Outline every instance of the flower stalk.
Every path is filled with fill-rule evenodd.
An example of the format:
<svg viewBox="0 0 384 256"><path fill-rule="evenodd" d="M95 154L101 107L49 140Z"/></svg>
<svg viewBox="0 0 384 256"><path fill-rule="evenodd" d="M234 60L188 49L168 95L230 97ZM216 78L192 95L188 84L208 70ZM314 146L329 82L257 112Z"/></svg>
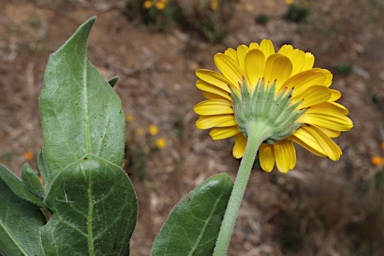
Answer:
<svg viewBox="0 0 384 256"><path fill-rule="evenodd" d="M270 126L262 120L247 122L247 129L248 139L246 147L233 188L222 223L216 243L213 256L221 256L226 255L240 207L248 181L256 156L259 147L261 143L271 136L270 131Z"/></svg>

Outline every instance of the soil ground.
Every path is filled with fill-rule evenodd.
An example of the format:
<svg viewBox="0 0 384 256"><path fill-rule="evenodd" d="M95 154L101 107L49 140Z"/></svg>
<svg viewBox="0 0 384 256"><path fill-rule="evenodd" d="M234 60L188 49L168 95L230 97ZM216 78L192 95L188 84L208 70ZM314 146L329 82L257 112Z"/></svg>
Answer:
<svg viewBox="0 0 384 256"><path fill-rule="evenodd" d="M0 8L0 162L18 174L25 160L24 152L31 151L34 157L28 162L36 169L36 156L43 145L38 108L38 98L43 82L43 74L49 55L64 43L82 22L97 14L97 21L90 36L88 53L91 61L106 79L118 74L119 80L115 88L122 100L125 113L134 115L134 126L145 130L152 124L159 126L159 134L167 140L167 147L148 156L145 177L139 179L140 174L132 174L140 206L139 220L131 242L131 255L148 255L153 240L172 207L188 192L209 177L219 172L228 172L234 179L239 162L231 156L232 140L212 141L207 131L198 130L194 124L197 118L192 107L204 98L194 84L197 80L193 72L198 68L214 69L213 54L243 43L259 42L264 38L270 38L277 47L287 42L298 48L312 52L316 58L315 66L331 70L334 74L333 87L344 94L340 102L348 108L355 127L335 140L344 152L338 162L319 158L297 147L298 161L296 168L285 176L275 171L269 174L256 167L251 176L230 249L229 255L381 255L384 246L376 241L378 235L383 238L383 196L372 202L380 207L376 222L367 222L372 217L364 202L373 198L355 197L360 188L382 170L370 163L371 156L383 154L379 144L384 140L384 3L378 0L333 0L310 1L311 15L304 25L283 20L287 7L283 0L262 1L254 0L240 0L236 5L234 17L228 25L228 36L223 43L214 45L176 28L161 32L155 32L136 23L129 22L124 14L124 1L9 0L1 0ZM267 14L271 19L265 26L256 24L253 17L262 13ZM341 63L353 64L352 74L342 74L336 69ZM361 225L362 229L357 231L350 228ZM360 236L368 237L366 241L359 241ZM322 223L314 226L314 219ZM369 223L378 229L367 227ZM296 226L290 229L291 222Z"/></svg>

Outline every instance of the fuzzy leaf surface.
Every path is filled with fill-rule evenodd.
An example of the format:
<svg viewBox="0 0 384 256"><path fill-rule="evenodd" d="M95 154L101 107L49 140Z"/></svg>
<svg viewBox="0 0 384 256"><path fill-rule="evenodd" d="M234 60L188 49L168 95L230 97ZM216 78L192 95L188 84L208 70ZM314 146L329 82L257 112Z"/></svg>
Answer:
<svg viewBox="0 0 384 256"><path fill-rule="evenodd" d="M39 228L44 225L46 221L44 216L39 207L24 200L17 196L1 178L0 180L0 200L1 204L0 209L0 255L39 255L38 242L38 237Z"/></svg>
<svg viewBox="0 0 384 256"><path fill-rule="evenodd" d="M154 242L150 256L154 256L207 255L212 255L215 244L221 224L227 205L233 186L233 182L227 173L221 173L208 179L185 197L175 206Z"/></svg>
<svg viewBox="0 0 384 256"><path fill-rule="evenodd" d="M47 224L41 228L41 247L44 255L54 256L59 255L127 255L129 240L136 225L137 213L137 202L134 189L127 175L120 167L91 154L64 169L55 179L50 187L45 202L54 213Z"/></svg>
<svg viewBox="0 0 384 256"><path fill-rule="evenodd" d="M87 43L91 28L95 22L95 18L91 18L82 25L78 29L64 45L51 55L46 68L44 79L44 85L40 97L39 104L44 142L44 149L43 153L46 166L43 170L42 175L45 184L50 183L54 177L69 165L77 161L87 154L93 154L117 165L121 166L124 154L124 116L120 99L111 86L99 73L87 58Z"/></svg>

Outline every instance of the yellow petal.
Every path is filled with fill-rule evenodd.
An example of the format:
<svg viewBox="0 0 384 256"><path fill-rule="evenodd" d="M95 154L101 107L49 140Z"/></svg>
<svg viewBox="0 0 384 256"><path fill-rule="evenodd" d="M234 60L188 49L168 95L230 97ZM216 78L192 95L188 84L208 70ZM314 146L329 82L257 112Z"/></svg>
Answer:
<svg viewBox="0 0 384 256"><path fill-rule="evenodd" d="M342 153L341 149L337 146L337 144L333 142L330 138L319 129L315 126L310 126L306 127L302 127L315 138L318 144L321 146L325 153L330 159L335 161L339 159Z"/></svg>
<svg viewBox="0 0 384 256"><path fill-rule="evenodd" d="M353 126L353 124L351 120L347 117L332 113L333 112L327 113L318 114L314 113L309 113L305 112L304 114L297 119L297 122L302 123L324 127L331 130L342 131L346 131L350 130Z"/></svg>
<svg viewBox="0 0 384 256"><path fill-rule="evenodd" d="M290 75L294 75L302 71L305 63L305 56L304 52L298 49L294 49L294 50L290 52L287 56L291 61L293 64L292 74Z"/></svg>
<svg viewBox="0 0 384 256"><path fill-rule="evenodd" d="M215 55L214 60L215 63L217 67L227 80L230 82L233 87L236 87L242 84L242 80L243 76L242 72L238 65L232 58L227 55L219 53Z"/></svg>
<svg viewBox="0 0 384 256"><path fill-rule="evenodd" d="M210 137L211 136L213 140L219 140L228 138L232 137L236 135L240 132L237 127L237 126L233 127L226 127L220 128L222 127L217 128L213 128L210 133Z"/></svg>
<svg viewBox="0 0 384 256"><path fill-rule="evenodd" d="M339 131L331 130L326 128L317 126L318 130L319 129L327 135L328 137L332 138L336 138L342 133Z"/></svg>
<svg viewBox="0 0 384 256"><path fill-rule="evenodd" d="M288 57L286 57L280 54L272 54L267 58L265 66L264 75L265 83L269 83L271 84L276 81L276 90L277 92L286 81L289 78L292 71L292 64Z"/></svg>
<svg viewBox="0 0 384 256"><path fill-rule="evenodd" d="M333 113L333 115L338 116L343 116L347 115L349 111L343 106L341 104L334 102L326 102L313 106L306 111L306 113L313 113L317 114L328 113L328 114Z"/></svg>
<svg viewBox="0 0 384 256"><path fill-rule="evenodd" d="M228 98L225 98L216 94L208 92L203 91L202 94L206 99L215 99L228 100Z"/></svg>
<svg viewBox="0 0 384 256"><path fill-rule="evenodd" d="M232 107L232 103L228 101L219 99L210 99L201 102L197 104L194 108L195 113L199 115L217 115L230 114L234 114L233 108Z"/></svg>
<svg viewBox="0 0 384 256"><path fill-rule="evenodd" d="M284 140L272 145L275 156L276 162L277 167L281 172L286 173L290 170L294 168L296 164L296 152L292 142L291 142L287 140Z"/></svg>
<svg viewBox="0 0 384 256"><path fill-rule="evenodd" d="M243 157L247 141L247 140L242 133L238 133L235 138L235 142L232 153L233 153L233 156L238 159Z"/></svg>
<svg viewBox="0 0 384 256"><path fill-rule="evenodd" d="M270 40L264 39L260 44L260 48L263 52L265 56L266 59L271 55L275 53L275 50L273 44Z"/></svg>
<svg viewBox="0 0 384 256"><path fill-rule="evenodd" d="M305 59L304 66L303 64L302 71L304 71L312 69L315 61L315 58L313 54L309 52L306 52L304 55Z"/></svg>
<svg viewBox="0 0 384 256"><path fill-rule="evenodd" d="M229 82L223 75L213 71L204 69L200 69L196 71L196 76L207 83L211 84L229 93L230 93L230 90L228 86L229 84Z"/></svg>
<svg viewBox="0 0 384 256"><path fill-rule="evenodd" d="M207 92L214 94L215 94L230 101L232 101L232 99L229 92L221 89L221 88L214 85L201 80L198 80L196 83L196 87L201 90Z"/></svg>
<svg viewBox="0 0 384 256"><path fill-rule="evenodd" d="M301 94L293 98L293 102L299 101L303 101L299 104L299 108L302 109L326 102L331 96L331 93L328 87L322 86L314 86L310 87Z"/></svg>
<svg viewBox="0 0 384 256"><path fill-rule="evenodd" d="M248 51L248 47L245 45L239 45L237 49L237 53L238 61L240 68L242 72L243 75L244 73L245 68L244 65L244 60L246 55Z"/></svg>
<svg viewBox="0 0 384 256"><path fill-rule="evenodd" d="M260 48L259 44L258 44L254 42L252 42L249 46L250 51L252 49L260 49Z"/></svg>
<svg viewBox="0 0 384 256"><path fill-rule="evenodd" d="M322 148L317 142L313 136L304 129L300 128L292 134L289 138L291 140L298 144L312 153L320 157L325 157L327 156Z"/></svg>
<svg viewBox="0 0 384 256"><path fill-rule="evenodd" d="M330 99L328 100L331 101L336 101L341 98L341 94L340 91L333 89L331 89L331 94L332 94Z"/></svg>
<svg viewBox="0 0 384 256"><path fill-rule="evenodd" d="M229 56L232 59L238 64L238 62L237 51L231 48L228 48L228 49L224 51L224 54Z"/></svg>
<svg viewBox="0 0 384 256"><path fill-rule="evenodd" d="M291 52L293 51L293 49L292 45L284 44L286 45L284 45L279 49L278 53L283 55L286 56Z"/></svg>
<svg viewBox="0 0 384 256"><path fill-rule="evenodd" d="M253 49L255 50L250 50L245 57L245 72L247 80L248 85L249 84L250 88L255 88L255 87L259 80L263 77L265 64L265 59L264 55L262 51L257 49Z"/></svg>
<svg viewBox="0 0 384 256"><path fill-rule="evenodd" d="M273 148L273 146L269 144L264 144L264 143L260 145L259 150L259 161L262 169L267 172L271 172L273 170L275 163L275 158Z"/></svg>
<svg viewBox="0 0 384 256"><path fill-rule="evenodd" d="M312 69L297 74L289 78L284 84L281 89L282 90L286 88L286 89L290 89L294 88L293 92L292 97L296 97L296 96L301 94L310 87L316 85L322 85L327 86L328 82L329 84L327 73L328 75L329 71L324 69Z"/></svg>
<svg viewBox="0 0 384 256"><path fill-rule="evenodd" d="M198 120L196 122L196 126L200 129L209 129L215 127L227 127L236 126L237 124L235 119L233 115L215 115L213 116L200 116Z"/></svg>

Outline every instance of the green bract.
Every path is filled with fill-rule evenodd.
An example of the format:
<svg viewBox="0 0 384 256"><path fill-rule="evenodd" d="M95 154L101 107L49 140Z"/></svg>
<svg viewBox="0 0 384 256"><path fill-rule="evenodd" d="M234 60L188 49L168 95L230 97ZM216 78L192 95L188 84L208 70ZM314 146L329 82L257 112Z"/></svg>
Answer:
<svg viewBox="0 0 384 256"><path fill-rule="evenodd" d="M262 123L269 128L270 136L266 139L265 143L273 144L287 137L299 128L302 124L295 122L306 110L296 110L296 109L300 102L292 105L291 98L291 91L286 91L276 94L275 89L275 83L265 86L263 80L259 80L253 91L250 91L244 79L240 89L241 96L239 95L230 87L234 110L235 119L239 129L244 135L246 137L248 137L247 130L247 125L251 122Z"/></svg>

